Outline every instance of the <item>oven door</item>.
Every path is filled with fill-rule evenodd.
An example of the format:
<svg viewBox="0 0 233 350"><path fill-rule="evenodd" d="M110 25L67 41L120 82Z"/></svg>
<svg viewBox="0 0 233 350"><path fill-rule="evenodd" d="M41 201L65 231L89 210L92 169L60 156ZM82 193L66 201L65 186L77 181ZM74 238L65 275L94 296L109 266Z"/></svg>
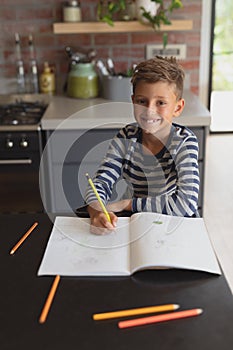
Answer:
<svg viewBox="0 0 233 350"><path fill-rule="evenodd" d="M30 138L30 147L26 150L13 150L8 151L2 147L0 151L0 213L6 213L43 212L43 206L40 194L39 185L39 166L40 160L39 147L37 147L38 139L38 134L33 134ZM19 141L21 135L17 135L14 141ZM0 145L3 146L3 141Z"/></svg>

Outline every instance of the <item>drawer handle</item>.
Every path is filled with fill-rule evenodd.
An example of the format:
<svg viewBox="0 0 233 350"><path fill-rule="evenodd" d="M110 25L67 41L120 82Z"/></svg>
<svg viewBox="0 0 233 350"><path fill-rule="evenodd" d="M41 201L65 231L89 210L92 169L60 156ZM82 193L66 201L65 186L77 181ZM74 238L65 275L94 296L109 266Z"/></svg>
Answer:
<svg viewBox="0 0 233 350"><path fill-rule="evenodd" d="M32 164L32 160L30 159L8 159L4 160L0 160L0 165L17 165L28 164Z"/></svg>

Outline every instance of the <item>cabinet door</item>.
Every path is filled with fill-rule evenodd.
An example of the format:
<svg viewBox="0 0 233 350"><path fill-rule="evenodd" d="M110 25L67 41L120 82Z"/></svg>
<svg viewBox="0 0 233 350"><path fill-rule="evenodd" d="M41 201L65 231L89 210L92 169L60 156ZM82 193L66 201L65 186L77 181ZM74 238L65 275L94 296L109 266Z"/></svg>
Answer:
<svg viewBox="0 0 233 350"><path fill-rule="evenodd" d="M47 146L49 149L51 155L51 159L53 163L81 163L84 158L88 157L89 160L93 160L99 162L105 153L108 145L117 131L116 129L92 129L90 130L78 130L56 131L53 133L50 132L47 137L49 138L47 142Z"/></svg>
<svg viewBox="0 0 233 350"><path fill-rule="evenodd" d="M80 164L67 164L63 165L58 163L53 165L53 179L50 196L52 194L52 212L61 213L66 213L73 212L77 208L84 204L84 200L85 190L87 186L87 181L85 175L81 176L79 174L79 168ZM98 164L85 164L85 172L88 172L90 176L93 176L98 167Z"/></svg>
<svg viewBox="0 0 233 350"><path fill-rule="evenodd" d="M65 131L57 131L54 133L48 133L47 138L48 138L44 160L46 164L43 176L43 181L45 190L46 204L46 211L55 212L65 213L74 211L78 207L84 204L84 198L87 182L85 174L88 173L93 176L106 153L109 143L118 130L112 129L103 130L97 129L98 130L79 131L73 131L69 130Z"/></svg>

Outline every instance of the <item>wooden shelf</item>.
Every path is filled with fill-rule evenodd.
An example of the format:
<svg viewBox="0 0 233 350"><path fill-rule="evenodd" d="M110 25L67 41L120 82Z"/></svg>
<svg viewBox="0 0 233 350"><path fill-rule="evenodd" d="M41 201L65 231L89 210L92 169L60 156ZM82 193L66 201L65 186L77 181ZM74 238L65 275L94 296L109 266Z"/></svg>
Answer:
<svg viewBox="0 0 233 350"><path fill-rule="evenodd" d="M87 22L69 23L65 22L59 23L53 23L53 32L56 34L73 34L78 33L76 34L89 33L114 33L137 32L152 32L155 30L151 26L147 24L143 24L138 21L115 21L113 27L103 22ZM161 25L161 31L184 31L193 29L193 24L192 20L173 20L171 25Z"/></svg>

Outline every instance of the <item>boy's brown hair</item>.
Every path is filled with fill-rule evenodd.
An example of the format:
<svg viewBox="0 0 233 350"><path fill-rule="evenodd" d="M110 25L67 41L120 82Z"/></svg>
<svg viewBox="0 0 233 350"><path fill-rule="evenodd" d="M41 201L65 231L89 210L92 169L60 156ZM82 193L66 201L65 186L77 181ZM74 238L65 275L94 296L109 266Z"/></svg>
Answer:
<svg viewBox="0 0 233 350"><path fill-rule="evenodd" d="M143 81L147 83L155 83L161 81L166 82L169 84L173 84L175 88L174 91L176 95L178 100L182 98L183 90L183 86L185 74L183 69L181 65L177 61L175 57L165 57L157 56L153 58L142 62L137 65L134 71L131 81L133 88L133 93L135 93L136 86L139 81Z"/></svg>

